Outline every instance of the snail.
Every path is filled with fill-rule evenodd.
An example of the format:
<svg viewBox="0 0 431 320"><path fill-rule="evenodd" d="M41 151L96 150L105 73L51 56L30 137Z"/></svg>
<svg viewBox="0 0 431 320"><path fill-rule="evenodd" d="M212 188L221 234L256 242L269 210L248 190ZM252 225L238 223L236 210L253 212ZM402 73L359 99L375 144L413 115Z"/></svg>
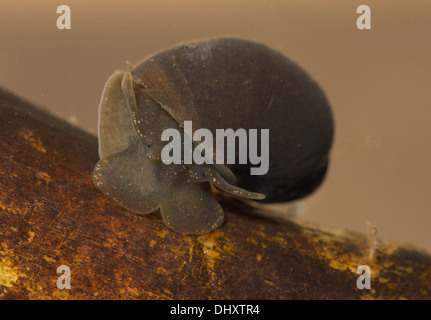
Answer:
<svg viewBox="0 0 431 320"><path fill-rule="evenodd" d="M157 54L126 70L114 72L106 82L99 107L99 124L98 131L100 159L94 169L93 178L95 186L109 198L131 211L142 214L159 212L166 225L174 231L186 234L204 234L220 227L224 219L223 207L212 197L211 188L236 197L271 203L292 201L309 195L320 185L326 174L333 137L334 127L331 109L323 91L308 73L286 57L262 44L236 38L218 38L180 45ZM226 163L220 162L186 163L184 153L181 163L165 163L161 155L164 147L173 141L164 142L161 138L166 129L171 128L180 132L183 145L190 142L191 138L184 130L184 124L190 120L195 128L205 128L216 135L218 129L246 129L269 130L268 149L261 148L270 154L267 174L255 175L250 173L251 163ZM200 145L193 141L193 149ZM239 158L238 147L234 157Z"/></svg>

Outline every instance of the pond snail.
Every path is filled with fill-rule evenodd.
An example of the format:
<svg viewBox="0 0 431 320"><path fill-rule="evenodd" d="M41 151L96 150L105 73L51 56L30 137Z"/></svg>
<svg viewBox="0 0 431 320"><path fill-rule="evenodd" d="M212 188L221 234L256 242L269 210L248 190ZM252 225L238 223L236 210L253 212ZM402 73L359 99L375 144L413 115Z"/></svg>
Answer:
<svg viewBox="0 0 431 320"><path fill-rule="evenodd" d="M307 196L321 184L327 171L329 152L333 141L334 125L331 109L320 86L299 66L281 54L261 44L245 40L229 38L221 38L181 45L154 55L129 70L117 71L110 77L105 85L99 109L99 151L100 161L96 164L93 176L95 185L108 197L131 211L143 214L159 211L167 227L177 232L189 234L203 234L218 228L223 223L224 215L222 207L212 196L211 185L225 193L240 197L266 202L286 202ZM267 143L268 161L266 174L250 174L255 164L234 162L190 163L185 161L186 153L182 154L180 163L166 164L162 156L163 147L175 141L165 142L161 138L166 129L171 128L180 132L183 146L192 139L184 130L187 122L193 123L193 128L204 128L216 136L219 129L245 130L254 129L269 132ZM239 146L235 150L235 160L239 157ZM217 155L213 154L205 155L213 161ZM193 149L200 145L193 140ZM261 146L264 139L258 136Z"/></svg>

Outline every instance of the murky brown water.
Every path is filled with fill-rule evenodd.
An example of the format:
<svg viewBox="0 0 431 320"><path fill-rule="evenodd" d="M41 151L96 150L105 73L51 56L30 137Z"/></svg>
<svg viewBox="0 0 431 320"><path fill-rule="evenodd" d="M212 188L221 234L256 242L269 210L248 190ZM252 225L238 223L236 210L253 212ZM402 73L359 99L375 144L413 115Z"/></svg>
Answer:
<svg viewBox="0 0 431 320"><path fill-rule="evenodd" d="M328 177L323 186L301 206L301 213L306 219L329 226L366 232L365 220L369 219L378 227L379 237L416 244L431 251L430 214L431 149L429 120L431 115L430 65L431 49L431 1L327 1L296 0L292 1L139 1L93 1L69 2L72 13L72 29L60 31L56 27L56 7L64 3L58 1L2 0L0 8L0 84L88 130L96 133L98 104L104 83L109 75L116 69L124 68L126 59L134 63L154 52L187 40L223 36L236 36L262 42L292 58L314 75L325 90L333 108L336 120L336 144ZM372 29L359 31L356 27L356 6L367 3L371 8Z"/></svg>

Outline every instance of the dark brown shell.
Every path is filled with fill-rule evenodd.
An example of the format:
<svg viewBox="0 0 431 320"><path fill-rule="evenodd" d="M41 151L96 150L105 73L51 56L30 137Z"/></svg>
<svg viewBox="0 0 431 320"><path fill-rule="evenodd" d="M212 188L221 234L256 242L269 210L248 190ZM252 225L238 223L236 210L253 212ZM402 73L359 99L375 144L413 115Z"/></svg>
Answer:
<svg viewBox="0 0 431 320"><path fill-rule="evenodd" d="M325 177L328 164L328 157L333 139L334 127L332 113L326 97L316 81L298 65L279 53L261 44L239 39L222 38L181 45L160 53L142 62L133 69L132 74L134 81L142 84L149 95L164 108L181 124L186 120L192 120L194 128L208 128L215 136L215 130L221 128L270 129L269 170L267 174L262 176L250 175L250 165L228 165L238 179L238 187L265 194L267 202L289 201L306 196L316 189Z"/></svg>

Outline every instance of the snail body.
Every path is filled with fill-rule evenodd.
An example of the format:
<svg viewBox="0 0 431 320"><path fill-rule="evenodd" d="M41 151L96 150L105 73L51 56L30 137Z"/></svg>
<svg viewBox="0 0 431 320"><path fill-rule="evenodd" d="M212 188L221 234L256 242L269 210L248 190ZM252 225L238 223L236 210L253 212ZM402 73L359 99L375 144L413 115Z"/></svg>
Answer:
<svg viewBox="0 0 431 320"><path fill-rule="evenodd" d="M331 110L323 92L315 81L300 67L279 53L261 44L240 39L222 38L181 45L152 56L128 71L117 71L108 79L103 93L99 111L99 155L101 160L96 164L93 177L95 185L110 198L128 209L138 213L149 213L160 209L161 216L168 227L177 232L197 234L206 233L220 226L223 221L224 213L219 203L212 197L210 184L224 192L235 196L267 202L285 202L301 198L313 192L323 181L328 165L328 157L333 138L333 120ZM180 133L182 144L191 143L191 138L183 126L189 121L193 122L193 128L204 128L216 136L219 129L231 129L235 132L242 129L269 130L268 149L262 148L263 136L259 138L262 150L267 150L269 162L266 174L256 175L251 174L254 163L231 163L216 161L197 164L187 162L184 153L181 163L164 164L161 150L167 145L160 139L167 128L175 129ZM235 159L239 158L239 148L235 149ZM200 145L193 142L193 149ZM209 157L217 158L215 153Z"/></svg>

